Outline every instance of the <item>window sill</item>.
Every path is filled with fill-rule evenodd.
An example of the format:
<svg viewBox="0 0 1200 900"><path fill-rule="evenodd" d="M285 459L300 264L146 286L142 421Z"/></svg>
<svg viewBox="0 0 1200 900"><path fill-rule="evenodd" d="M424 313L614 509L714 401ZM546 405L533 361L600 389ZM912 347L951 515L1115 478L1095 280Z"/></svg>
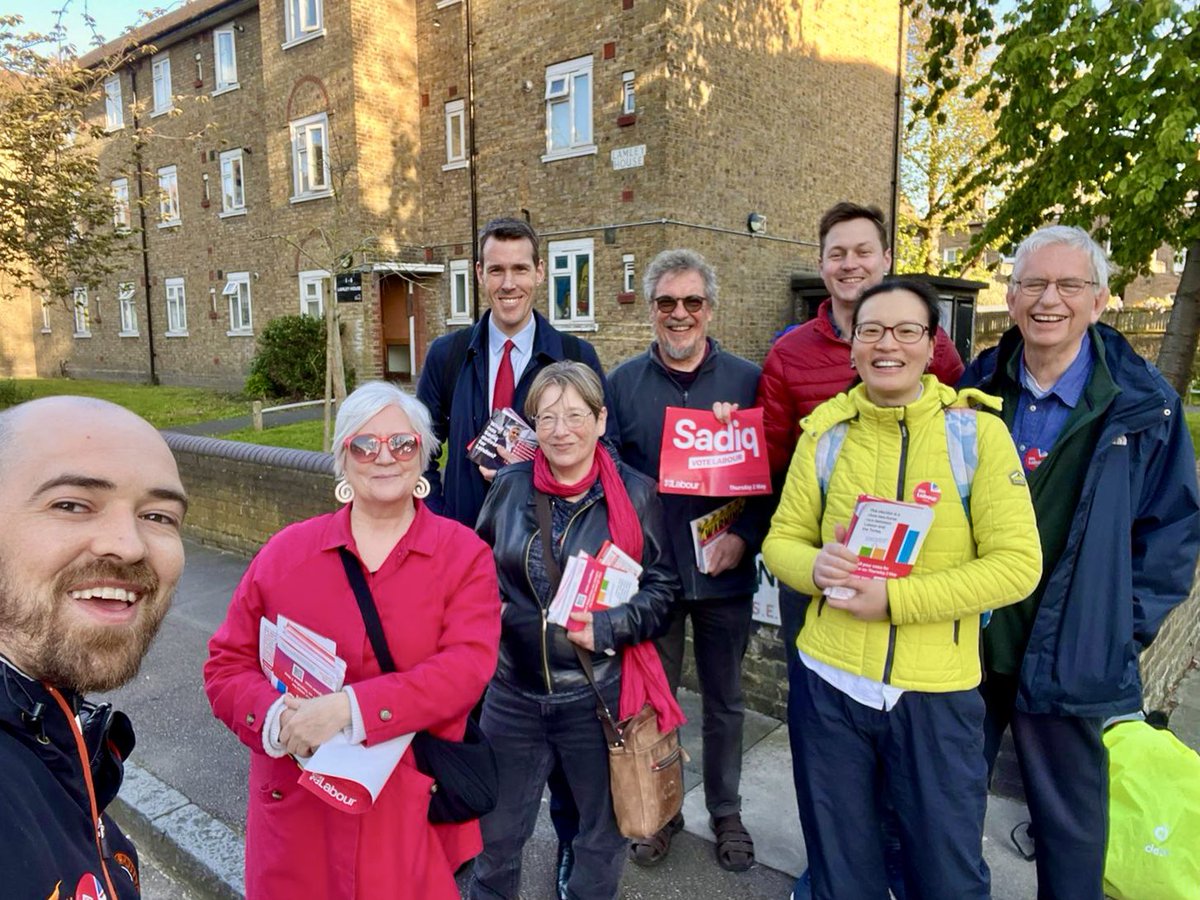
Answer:
<svg viewBox="0 0 1200 900"><path fill-rule="evenodd" d="M181 220L173 220L171 221L161 222L156 226L160 229L168 229L181 227Z"/></svg>
<svg viewBox="0 0 1200 900"><path fill-rule="evenodd" d="M474 320L469 317L451 317L444 321L447 326L457 326L474 325Z"/></svg>
<svg viewBox="0 0 1200 900"><path fill-rule="evenodd" d="M104 132L107 135L116 133L124 129L124 123L116 125L106 125Z"/></svg>
<svg viewBox="0 0 1200 900"><path fill-rule="evenodd" d="M50 328L43 328L39 330L41 334L51 334L52 332Z"/></svg>
<svg viewBox="0 0 1200 900"><path fill-rule="evenodd" d="M162 109L155 109L151 111L150 116L152 118L156 118L166 114L170 112L174 109L173 105Z"/></svg>
<svg viewBox="0 0 1200 900"><path fill-rule="evenodd" d="M228 85L218 88L211 92L210 96L214 97L240 89L240 83L233 83Z"/></svg>
<svg viewBox="0 0 1200 900"><path fill-rule="evenodd" d="M333 196L332 190L324 190L326 191L315 192L307 194L292 196L289 201L292 204L301 203L316 200L329 198Z"/></svg>
<svg viewBox="0 0 1200 900"><path fill-rule="evenodd" d="M582 146L548 152L541 157L541 161L544 163L565 159L597 154L598 150L596 144L590 144Z"/></svg>
<svg viewBox="0 0 1200 900"><path fill-rule="evenodd" d="M136 331L122 331L118 333L118 338L136 338L140 337L140 332Z"/></svg>
<svg viewBox="0 0 1200 900"><path fill-rule="evenodd" d="M190 336L187 330L179 331L171 331L169 330L163 335L167 338L186 338Z"/></svg>
<svg viewBox="0 0 1200 900"><path fill-rule="evenodd" d="M253 338L254 334L252 329L239 329L235 330L230 330L226 333L228 337L248 337Z"/></svg>
<svg viewBox="0 0 1200 900"><path fill-rule="evenodd" d="M323 27L313 32L302 35L285 42L281 45L281 49L286 50L317 39L325 36L327 30Z"/></svg>
<svg viewBox="0 0 1200 900"><path fill-rule="evenodd" d="M551 320L552 326L561 331L568 332L594 332L598 331L598 324L594 321Z"/></svg>
<svg viewBox="0 0 1200 900"><path fill-rule="evenodd" d="M449 171L463 169L468 166L468 161L466 159L449 162L442 166L442 171Z"/></svg>
<svg viewBox="0 0 1200 900"><path fill-rule="evenodd" d="M75 332L72 336L76 339L90 339L93 335L89 332Z"/></svg>
<svg viewBox="0 0 1200 900"><path fill-rule="evenodd" d="M620 127L627 127L635 124L637 120L637 116L636 113L625 113L617 116L616 124Z"/></svg>
<svg viewBox="0 0 1200 900"><path fill-rule="evenodd" d="M442 9L454 5L460 4L463 0L437 0L436 7L438 9Z"/></svg>
<svg viewBox="0 0 1200 900"><path fill-rule="evenodd" d="M233 218L245 216L248 211L245 207L242 208L221 212L217 215L223 219Z"/></svg>

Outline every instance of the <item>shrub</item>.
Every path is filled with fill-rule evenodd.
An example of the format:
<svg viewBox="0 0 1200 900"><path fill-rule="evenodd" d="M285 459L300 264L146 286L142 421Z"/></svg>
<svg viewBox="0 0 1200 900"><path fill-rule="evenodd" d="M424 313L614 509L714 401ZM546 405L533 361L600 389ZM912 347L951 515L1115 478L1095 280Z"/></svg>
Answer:
<svg viewBox="0 0 1200 900"><path fill-rule="evenodd" d="M28 385L23 385L14 380L0 380L0 409L2 409L25 402L33 398L33 389Z"/></svg>
<svg viewBox="0 0 1200 900"><path fill-rule="evenodd" d="M313 399L324 396L326 341L324 320L305 315L282 316L272 320L258 337L258 346L244 390L247 396L253 398L276 398L292 400Z"/></svg>

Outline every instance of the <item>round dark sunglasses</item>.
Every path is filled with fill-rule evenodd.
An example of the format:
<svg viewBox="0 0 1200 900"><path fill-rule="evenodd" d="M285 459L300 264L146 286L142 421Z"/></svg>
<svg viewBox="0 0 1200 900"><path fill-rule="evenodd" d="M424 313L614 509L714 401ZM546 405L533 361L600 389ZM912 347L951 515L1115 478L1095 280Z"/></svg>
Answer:
<svg viewBox="0 0 1200 900"><path fill-rule="evenodd" d="M678 303L682 303L687 313L693 314L699 311L704 305L706 298L696 295L692 295L680 298L663 295L658 297L653 300L660 313L667 314L674 312Z"/></svg>

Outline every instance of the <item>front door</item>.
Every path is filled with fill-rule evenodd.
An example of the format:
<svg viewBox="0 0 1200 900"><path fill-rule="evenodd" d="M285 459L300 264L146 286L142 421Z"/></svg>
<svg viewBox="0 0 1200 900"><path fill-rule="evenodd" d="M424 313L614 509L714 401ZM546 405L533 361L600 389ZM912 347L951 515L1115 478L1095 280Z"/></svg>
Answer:
<svg viewBox="0 0 1200 900"><path fill-rule="evenodd" d="M415 286L412 282L397 275L387 275L380 280L381 324L385 377L391 380L412 381L415 366L414 352L415 298Z"/></svg>

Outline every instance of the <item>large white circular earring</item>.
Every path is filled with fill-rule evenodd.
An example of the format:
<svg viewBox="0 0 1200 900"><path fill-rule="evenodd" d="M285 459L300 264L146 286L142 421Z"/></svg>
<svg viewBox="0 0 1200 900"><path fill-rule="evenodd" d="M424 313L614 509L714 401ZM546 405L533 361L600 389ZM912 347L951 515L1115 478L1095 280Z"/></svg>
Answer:
<svg viewBox="0 0 1200 900"><path fill-rule="evenodd" d="M413 496L418 499L424 499L431 493L431 487L430 483L426 477L422 475L417 480L414 486L413 492Z"/></svg>
<svg viewBox="0 0 1200 900"><path fill-rule="evenodd" d="M344 504L351 502L354 498L354 491L352 487L345 478L338 480L335 486L335 498L339 503Z"/></svg>

